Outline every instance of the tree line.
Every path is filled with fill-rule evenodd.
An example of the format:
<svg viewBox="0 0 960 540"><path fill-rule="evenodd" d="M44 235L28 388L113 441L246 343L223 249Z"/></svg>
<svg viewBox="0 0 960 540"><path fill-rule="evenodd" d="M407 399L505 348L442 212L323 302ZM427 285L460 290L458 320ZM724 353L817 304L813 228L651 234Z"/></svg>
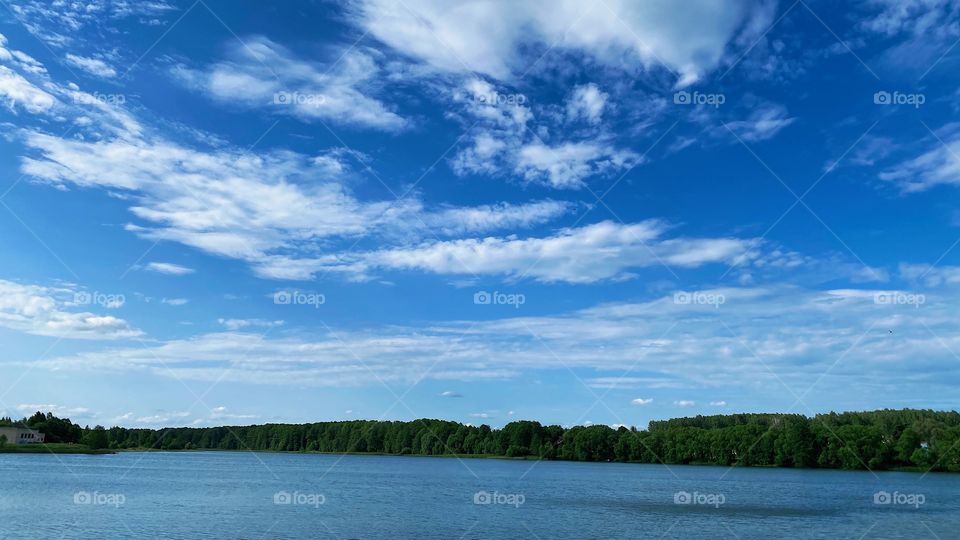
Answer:
<svg viewBox="0 0 960 540"><path fill-rule="evenodd" d="M271 424L229 427L190 427L155 429L114 427L81 428L67 420L39 412L19 423L46 432L48 442L78 442L95 448L185 450L203 449L267 451L523 457L555 460L825 468L881 470L903 468L960 472L960 412L906 409L820 414L811 418L797 414L738 414L690 417L650 422L647 430L600 425L564 427L531 421L514 421L499 429L434 419L407 421L343 421L302 424Z"/></svg>

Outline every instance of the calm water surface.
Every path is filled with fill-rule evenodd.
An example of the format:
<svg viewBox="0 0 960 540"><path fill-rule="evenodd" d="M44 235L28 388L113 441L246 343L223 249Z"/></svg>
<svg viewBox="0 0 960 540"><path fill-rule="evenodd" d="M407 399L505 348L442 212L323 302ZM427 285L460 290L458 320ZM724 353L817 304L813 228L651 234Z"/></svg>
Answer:
<svg viewBox="0 0 960 540"><path fill-rule="evenodd" d="M340 538L439 538L450 539L493 538L742 538L960 539L960 475L795 470L520 461L438 458L197 452L193 453L127 453L103 456L0 455L0 538Z"/></svg>

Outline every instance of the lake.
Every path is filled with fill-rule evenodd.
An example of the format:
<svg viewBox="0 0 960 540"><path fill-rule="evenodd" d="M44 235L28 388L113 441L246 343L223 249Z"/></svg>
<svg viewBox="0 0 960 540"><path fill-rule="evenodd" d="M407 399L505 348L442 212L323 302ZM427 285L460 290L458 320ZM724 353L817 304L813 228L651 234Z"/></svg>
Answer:
<svg viewBox="0 0 960 540"><path fill-rule="evenodd" d="M445 539L498 538L832 538L871 539L960 538L960 475L744 468L446 458L229 452L127 453L112 455L0 455L0 538L336 538L441 538Z"/></svg>

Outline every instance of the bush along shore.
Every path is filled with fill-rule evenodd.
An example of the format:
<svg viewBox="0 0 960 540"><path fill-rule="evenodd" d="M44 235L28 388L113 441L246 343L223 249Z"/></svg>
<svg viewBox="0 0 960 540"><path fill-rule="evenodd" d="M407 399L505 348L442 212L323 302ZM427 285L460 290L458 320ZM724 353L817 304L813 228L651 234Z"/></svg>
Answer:
<svg viewBox="0 0 960 540"><path fill-rule="evenodd" d="M886 470L890 468L960 472L960 412L905 409L821 414L811 417L793 414L738 414L690 417L650 422L646 430L601 425L565 427L516 420L499 429L434 419L407 421L347 421L219 427L189 427L154 429L112 427L81 428L67 420L41 413L17 422L0 418L0 424L21 424L45 432L48 443L75 443L92 450L156 449L161 450L236 450L441 456L529 458L555 460L823 468Z"/></svg>

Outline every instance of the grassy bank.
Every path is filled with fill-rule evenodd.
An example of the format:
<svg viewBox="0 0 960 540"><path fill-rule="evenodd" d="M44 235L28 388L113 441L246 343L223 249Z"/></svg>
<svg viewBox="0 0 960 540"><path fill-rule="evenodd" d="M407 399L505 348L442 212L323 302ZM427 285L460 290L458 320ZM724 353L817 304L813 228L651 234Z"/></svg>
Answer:
<svg viewBox="0 0 960 540"><path fill-rule="evenodd" d="M44 454L48 453L59 454L111 454L116 452L108 449L92 449L85 445L68 443L51 443L49 444L13 445L9 444L0 447L0 454Z"/></svg>

